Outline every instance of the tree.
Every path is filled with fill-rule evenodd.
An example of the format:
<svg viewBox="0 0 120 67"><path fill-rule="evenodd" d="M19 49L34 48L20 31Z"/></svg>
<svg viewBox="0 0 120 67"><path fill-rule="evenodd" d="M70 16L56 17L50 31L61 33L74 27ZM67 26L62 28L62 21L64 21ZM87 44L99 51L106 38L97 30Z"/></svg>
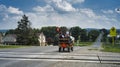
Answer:
<svg viewBox="0 0 120 67"><path fill-rule="evenodd" d="M5 34L5 35L10 34L16 34L15 30L13 29L8 30Z"/></svg>
<svg viewBox="0 0 120 67"><path fill-rule="evenodd" d="M84 42L88 41L87 31L84 29L82 29L80 33L80 39L83 43Z"/></svg>
<svg viewBox="0 0 120 67"><path fill-rule="evenodd" d="M43 32L46 37L46 42L47 40L48 44L54 43L54 45L57 45L58 41L57 37L56 36L60 33L55 29L59 28L55 26L49 26L47 27L42 27L40 31L41 32ZM64 35L68 29L66 28L68 27L60 27L60 30Z"/></svg>
<svg viewBox="0 0 120 67"><path fill-rule="evenodd" d="M58 32L56 30L57 27L53 26L52 27L50 26L46 27L42 27L40 31L41 32L43 32L46 37L46 40L48 44L50 44L54 42L56 40L54 40L56 35L57 35Z"/></svg>
<svg viewBox="0 0 120 67"><path fill-rule="evenodd" d="M51 27L50 26L48 27L42 27L40 31L41 32L43 32L46 37L47 38L52 37L50 38L54 38L57 33L56 28L55 26Z"/></svg>
<svg viewBox="0 0 120 67"><path fill-rule="evenodd" d="M89 35L89 39L91 39L91 41L95 41L97 37L98 37L100 32L97 30L91 30L88 35Z"/></svg>
<svg viewBox="0 0 120 67"><path fill-rule="evenodd" d="M81 28L77 26L75 27L70 28L70 32L73 37L75 37L75 41L77 41L79 36L80 36L80 34Z"/></svg>
<svg viewBox="0 0 120 67"><path fill-rule="evenodd" d="M34 33L31 27L31 25L30 21L29 21L27 16L25 15L23 15L21 20L19 21L18 22L18 26L16 30L17 34L17 41L19 44L30 45L35 43L39 43L38 42L37 40L38 40L36 35Z"/></svg>
<svg viewBox="0 0 120 67"><path fill-rule="evenodd" d="M66 31L68 31L67 27L63 26L64 27L60 27L60 29L62 33L62 34L66 34Z"/></svg>

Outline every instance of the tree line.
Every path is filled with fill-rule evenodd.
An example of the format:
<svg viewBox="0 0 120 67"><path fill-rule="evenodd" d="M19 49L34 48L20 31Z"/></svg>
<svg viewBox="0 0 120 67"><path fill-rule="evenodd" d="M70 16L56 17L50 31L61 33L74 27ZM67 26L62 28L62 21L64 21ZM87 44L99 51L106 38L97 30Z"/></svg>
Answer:
<svg viewBox="0 0 120 67"><path fill-rule="evenodd" d="M12 29L7 32L6 35L9 34L16 34L17 36L17 42L18 44L29 45L39 45L38 36L37 34L43 32L46 37L46 40L47 44L52 44L56 45L58 40L57 37L59 33L56 31L57 27L58 26L54 26L42 27L41 29L31 28L31 23L26 15L23 15L21 20L19 22L18 20L18 25L16 29ZM75 38L75 42L78 40L82 42L92 41L96 41L95 40L98 36L100 33L100 31L98 30L92 30L88 31L85 29L83 29L78 26L73 27L69 28L68 28L64 26L60 27L60 28L63 33L66 33L66 31L69 31L74 38Z"/></svg>

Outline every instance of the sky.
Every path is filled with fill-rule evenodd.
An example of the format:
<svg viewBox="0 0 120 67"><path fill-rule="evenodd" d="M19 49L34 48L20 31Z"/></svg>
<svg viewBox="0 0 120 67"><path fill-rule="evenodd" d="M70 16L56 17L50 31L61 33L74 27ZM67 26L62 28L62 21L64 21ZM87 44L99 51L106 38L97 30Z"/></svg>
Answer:
<svg viewBox="0 0 120 67"><path fill-rule="evenodd" d="M39 28L46 26L62 26L71 27L78 26L82 28L96 28L100 29L104 28L109 29L112 27L114 27L118 29L120 29L120 0L0 0L0 29L13 29L17 28L18 23L17 22L21 20L21 19L24 14L29 17L28 18L32 25L30 26L33 28Z"/></svg>

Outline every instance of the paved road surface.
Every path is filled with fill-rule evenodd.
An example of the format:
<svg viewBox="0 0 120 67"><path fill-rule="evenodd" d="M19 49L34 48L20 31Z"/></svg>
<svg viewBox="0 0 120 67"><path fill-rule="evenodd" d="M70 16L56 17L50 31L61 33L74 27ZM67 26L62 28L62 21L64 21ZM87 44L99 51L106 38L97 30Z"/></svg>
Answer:
<svg viewBox="0 0 120 67"><path fill-rule="evenodd" d="M39 47L29 47L25 48L9 49L0 49L0 67L118 67L120 66L119 62L120 64L120 54L118 53L112 53L102 52L93 50L89 50L88 51L89 47L74 47L74 51L69 53L70 52L60 52L59 54L58 49L58 47L56 46L51 46L41 47L37 46Z"/></svg>

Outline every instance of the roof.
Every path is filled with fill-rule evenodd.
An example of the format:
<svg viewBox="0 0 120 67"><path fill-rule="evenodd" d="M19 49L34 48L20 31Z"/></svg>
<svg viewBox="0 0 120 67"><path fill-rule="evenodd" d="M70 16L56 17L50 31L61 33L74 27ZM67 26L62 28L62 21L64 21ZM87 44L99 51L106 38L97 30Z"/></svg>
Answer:
<svg viewBox="0 0 120 67"><path fill-rule="evenodd" d="M16 38L17 38L17 35L15 34L8 34L4 37L11 37L9 36Z"/></svg>

